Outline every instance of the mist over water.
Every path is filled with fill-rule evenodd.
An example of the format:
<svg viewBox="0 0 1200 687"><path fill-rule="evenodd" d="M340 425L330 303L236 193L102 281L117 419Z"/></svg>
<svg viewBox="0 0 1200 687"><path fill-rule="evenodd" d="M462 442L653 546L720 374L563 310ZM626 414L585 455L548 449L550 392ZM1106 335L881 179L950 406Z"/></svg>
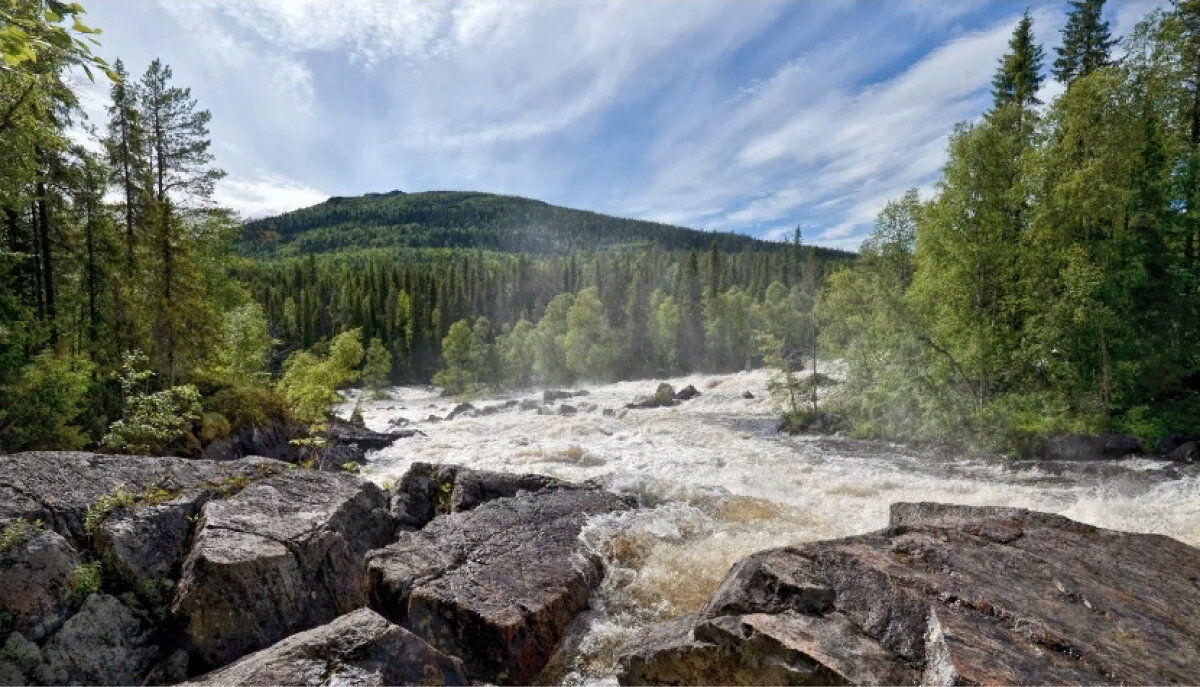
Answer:
<svg viewBox="0 0 1200 687"><path fill-rule="evenodd" d="M1200 468L1137 459L1111 463L1029 463L994 458L958 458L908 451L900 447L838 438L782 435L775 431L776 411L766 391L766 371L720 375L697 375L667 380L678 389L693 383L703 395L672 408L623 410L637 395L652 394L660 379L581 387L591 394L562 401L580 410L575 416L541 415L511 407L489 416L431 423L429 415L443 417L457 404L427 387L392 388L389 399L363 402L363 416L370 429L385 430L398 417L424 433L369 456L369 478L394 483L415 461L453 463L488 470L543 473L571 481L593 480L612 490L637 497L640 509L592 519L581 536L608 563L605 581L546 674L547 681L569 683L612 682L614 651L647 624L699 608L736 559L765 548L867 532L885 526L891 502L927 500L965 504L1018 506L1059 513L1097 526L1163 534L1200 547ZM499 396L474 402L479 407L510 399L541 398L540 391ZM616 417L604 417L603 409L615 409Z"/></svg>

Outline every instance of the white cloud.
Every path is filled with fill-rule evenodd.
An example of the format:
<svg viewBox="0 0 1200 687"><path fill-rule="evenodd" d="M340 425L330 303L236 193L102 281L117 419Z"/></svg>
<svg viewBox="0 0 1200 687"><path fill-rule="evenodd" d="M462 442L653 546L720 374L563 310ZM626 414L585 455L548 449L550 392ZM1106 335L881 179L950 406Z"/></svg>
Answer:
<svg viewBox="0 0 1200 687"><path fill-rule="evenodd" d="M327 199L329 195L295 180L275 173L263 172L251 178L230 177L219 182L214 195L219 204L233 209L246 218L252 218L268 216L319 203Z"/></svg>

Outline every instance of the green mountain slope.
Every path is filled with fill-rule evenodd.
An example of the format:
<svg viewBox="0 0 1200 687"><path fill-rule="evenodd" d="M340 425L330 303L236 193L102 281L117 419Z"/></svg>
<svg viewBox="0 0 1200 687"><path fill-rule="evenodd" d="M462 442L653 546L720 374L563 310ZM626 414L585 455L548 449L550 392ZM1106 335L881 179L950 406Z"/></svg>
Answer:
<svg viewBox="0 0 1200 687"><path fill-rule="evenodd" d="M748 247L755 250L772 250L785 244L758 240L741 234L708 232L652 222L619 218L593 212L560 207L527 198L475 192L438 191L414 193L394 192L379 194L373 193L351 198L337 196L317 205L247 223L241 249L244 254L265 258L369 248L473 248L547 255L568 253L572 250L655 244L665 250L708 249L714 239L722 251L737 251Z"/></svg>

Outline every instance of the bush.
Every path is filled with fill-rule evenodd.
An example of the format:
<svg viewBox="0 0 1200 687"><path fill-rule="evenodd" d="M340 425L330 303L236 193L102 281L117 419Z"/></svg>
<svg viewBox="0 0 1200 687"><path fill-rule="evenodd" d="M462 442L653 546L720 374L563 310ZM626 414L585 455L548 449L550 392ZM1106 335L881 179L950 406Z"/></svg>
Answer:
<svg viewBox="0 0 1200 687"><path fill-rule="evenodd" d="M71 450L85 446L89 438L79 424L90 382L93 365L84 358L54 354L47 351L36 356L25 366L12 384L0 388L0 446L9 451L38 450Z"/></svg>
<svg viewBox="0 0 1200 687"><path fill-rule="evenodd" d="M229 425L229 433L248 427L263 426L276 422L281 423L290 422L291 418L286 399L275 389L266 385L252 384L235 384L218 388L204 398L202 404L204 410L224 417Z"/></svg>
<svg viewBox="0 0 1200 687"><path fill-rule="evenodd" d="M191 384L172 387L152 393L145 390L152 373L145 369L146 357L136 353L127 356L120 377L125 397L125 410L123 418L111 424L102 442L108 448L127 453L164 454L181 444L200 417L200 393Z"/></svg>
<svg viewBox="0 0 1200 687"><path fill-rule="evenodd" d="M30 521L24 518L18 518L0 529L0 553L4 553L21 545L35 534L40 529L42 524L40 520Z"/></svg>
<svg viewBox="0 0 1200 687"><path fill-rule="evenodd" d="M199 437L202 443L206 445L218 440L228 437L231 431L231 427L229 422L222 413L204 412L201 416L201 425Z"/></svg>
<svg viewBox="0 0 1200 687"><path fill-rule="evenodd" d="M95 561L75 567L69 578L69 586L71 590L72 597L77 603L82 601L92 594L97 592L101 589L102 581L102 569L100 561Z"/></svg>

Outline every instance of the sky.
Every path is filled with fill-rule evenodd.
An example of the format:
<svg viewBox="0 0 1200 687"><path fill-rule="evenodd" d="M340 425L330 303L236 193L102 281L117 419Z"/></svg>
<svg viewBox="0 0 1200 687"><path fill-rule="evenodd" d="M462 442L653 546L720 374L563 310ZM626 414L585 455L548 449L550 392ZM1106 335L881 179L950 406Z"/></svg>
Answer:
<svg viewBox="0 0 1200 687"><path fill-rule="evenodd" d="M914 186L932 195L953 126L980 116L990 103L990 80L1019 14L1029 5L1050 64L1064 19L1065 2L986 2L982 0L631 1L243 0L90 0L86 23L103 29L101 55L121 59L135 76L159 56L212 116L213 154L228 176L218 187L215 200L252 218L315 204L330 196L389 191L469 190L511 194L622 216L779 239L800 225L806 243L853 249L862 241L882 204ZM1163 1L1109 0L1105 13L1118 36ZM82 101L93 125L104 125L105 85L84 85ZM1052 81L1042 89L1047 102L1061 90Z"/></svg>

